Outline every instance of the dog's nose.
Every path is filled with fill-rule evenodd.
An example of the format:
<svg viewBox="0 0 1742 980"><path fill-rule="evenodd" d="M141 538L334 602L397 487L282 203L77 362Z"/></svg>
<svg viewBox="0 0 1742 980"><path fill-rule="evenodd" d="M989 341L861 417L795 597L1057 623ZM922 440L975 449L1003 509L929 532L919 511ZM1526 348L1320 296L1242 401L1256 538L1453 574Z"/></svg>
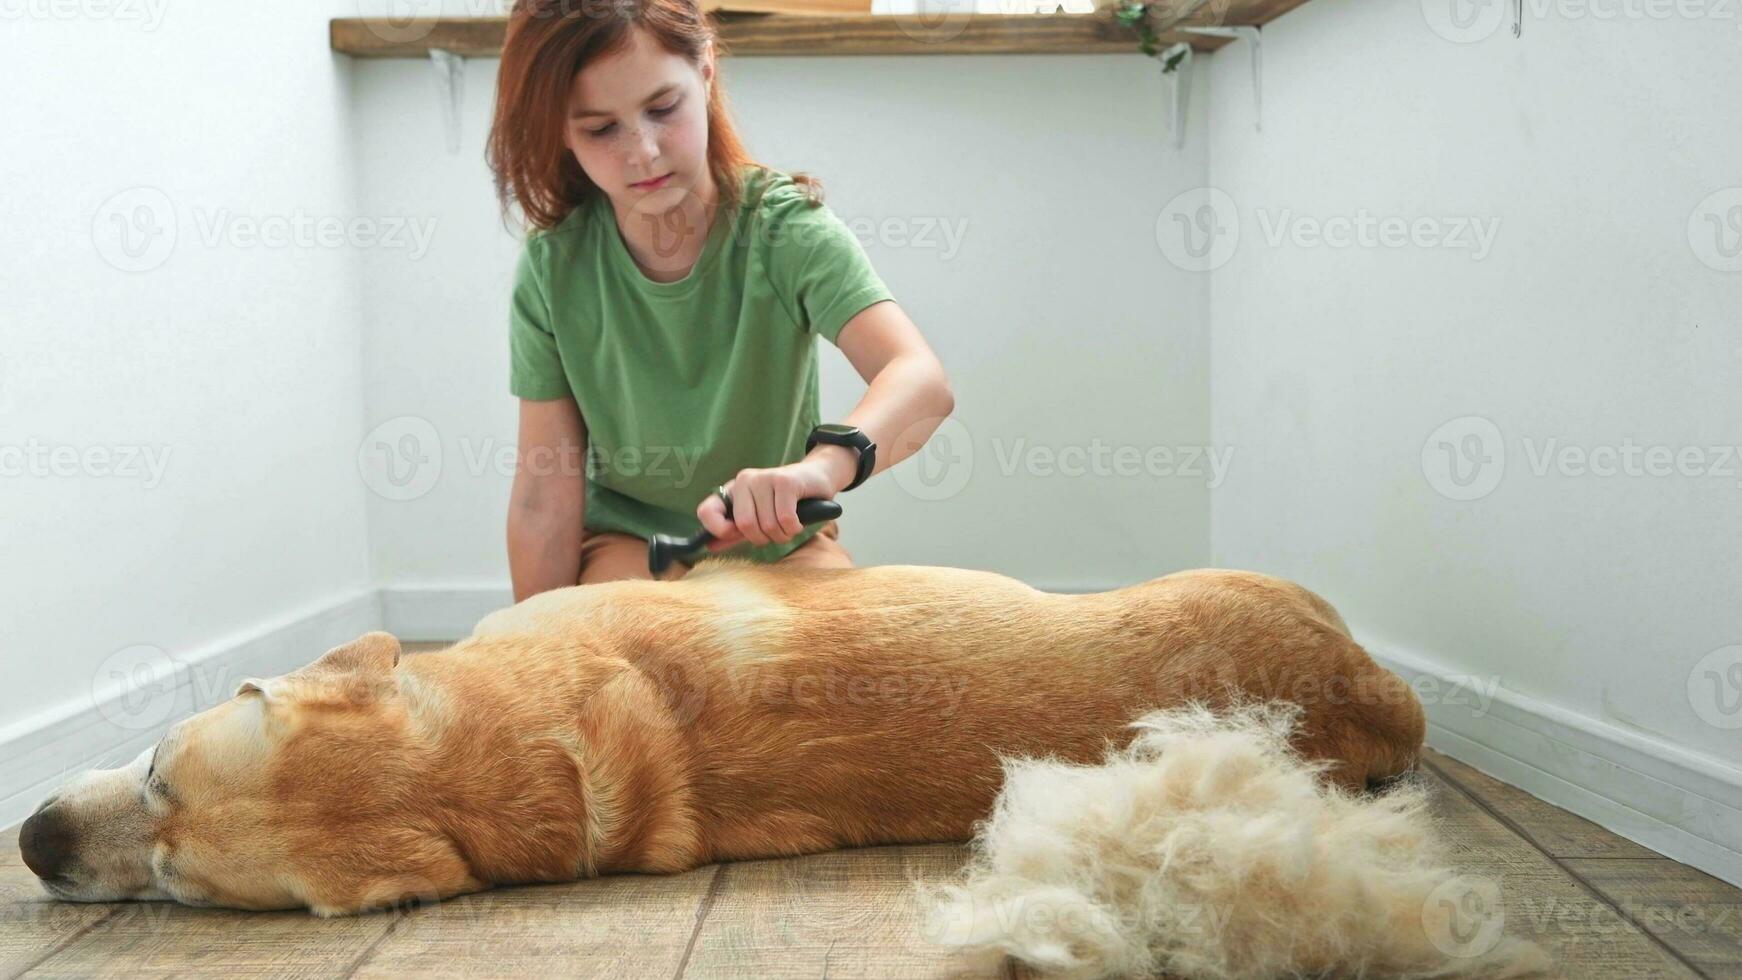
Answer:
<svg viewBox="0 0 1742 980"><path fill-rule="evenodd" d="M19 836L19 846L22 859L31 872L43 879L57 879L62 877L74 848L74 842L70 826L63 811L51 805L44 805L23 823Z"/></svg>

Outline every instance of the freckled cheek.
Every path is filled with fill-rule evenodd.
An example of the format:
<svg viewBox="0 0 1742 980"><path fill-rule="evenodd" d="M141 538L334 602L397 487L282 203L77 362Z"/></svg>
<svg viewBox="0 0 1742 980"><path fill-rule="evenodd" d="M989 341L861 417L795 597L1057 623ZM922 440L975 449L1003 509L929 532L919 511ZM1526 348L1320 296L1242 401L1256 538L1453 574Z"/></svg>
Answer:
<svg viewBox="0 0 1742 980"><path fill-rule="evenodd" d="M621 154L605 142L590 139L584 136L574 143L576 157L582 168L591 178L597 182L609 185L617 184L622 171Z"/></svg>
<svg viewBox="0 0 1742 980"><path fill-rule="evenodd" d="M705 130L691 125L674 123L666 127L658 138L660 154L668 164L672 164L692 170L705 157L706 143Z"/></svg>

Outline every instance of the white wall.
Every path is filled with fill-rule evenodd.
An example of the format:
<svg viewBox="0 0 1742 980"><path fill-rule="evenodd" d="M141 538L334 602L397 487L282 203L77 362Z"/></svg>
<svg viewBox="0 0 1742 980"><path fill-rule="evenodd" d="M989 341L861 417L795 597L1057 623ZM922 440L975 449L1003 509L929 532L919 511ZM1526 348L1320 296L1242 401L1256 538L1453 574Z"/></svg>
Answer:
<svg viewBox="0 0 1742 980"><path fill-rule="evenodd" d="M1045 587L1092 589L1138 581L1207 561L1209 465L1186 474L1151 449L1204 446L1208 432L1206 280L1155 261L1155 215L1163 201L1204 181L1204 143L1177 154L1166 141L1166 105L1152 61L1131 57L727 58L721 70L745 140L763 162L821 176L830 206L861 233L873 263L947 365L957 397L956 420L919 456L845 497L842 542L861 564L943 564L996 569ZM412 447L399 468L402 480L370 501L376 563L384 581L401 590L451 589L435 603L468 602L459 622L504 594L507 571L503 527L512 466L496 454L514 442L516 403L506 390L506 296L518 244L499 224L482 155L494 88L493 59L469 62L461 153L446 155L432 69L416 62L358 63L357 118L365 212L439 217L439 230L421 261L382 251L367 257L366 368L372 445ZM823 415L844 417L866 385L833 346L822 343ZM1087 452L1079 476L1027 456L1035 446Z"/></svg>
<svg viewBox="0 0 1742 980"><path fill-rule="evenodd" d="M1334 601L1376 653L1428 671L1499 683L1512 720L1434 705L1440 744L1566 804L1735 878L1742 866L1742 665L1742 616L1742 461L1705 448L1742 443L1742 257L1724 260L1708 216L1728 218L1727 246L1742 246L1742 36L1734 19L1600 19L1570 5L1529 17L1520 40L1497 20L1507 5L1490 4L1470 43L1453 43L1444 0L1316 0L1265 28L1264 133L1254 134L1246 60L1237 46L1213 59L1211 175L1240 231L1231 259L1211 273L1212 425L1216 443L1236 447L1238 466L1212 497L1214 563L1262 569L1303 581ZM1487 255L1450 247L1328 247L1309 236L1321 222L1365 214L1409 219L1476 218L1498 231ZM1580 447L1697 447L1698 475L1601 476L1536 460L1551 443ZM1445 441L1491 459L1477 484L1446 471ZM1266 232L1287 220L1287 233L1275 244Z"/></svg>
<svg viewBox="0 0 1742 980"><path fill-rule="evenodd" d="M144 5L8 4L0 23L0 90L7 93L0 139L0 452L0 641L6 681L0 688L0 816L15 817L43 779L50 783L87 748L126 748L151 734L161 712L90 716L93 698L126 677L154 675L311 610L325 610L370 585L364 499L354 460L363 422L357 249L313 244L267 247L249 237L247 223L351 216L355 209L347 60L327 51L327 21L351 9L345 0L275 4L159 0ZM19 753L12 738L75 715L95 718L99 729ZM239 677L216 669L201 678L206 692L228 695ZM115 222L137 219L133 256L123 249ZM141 11L146 18L79 16L80 9Z"/></svg>

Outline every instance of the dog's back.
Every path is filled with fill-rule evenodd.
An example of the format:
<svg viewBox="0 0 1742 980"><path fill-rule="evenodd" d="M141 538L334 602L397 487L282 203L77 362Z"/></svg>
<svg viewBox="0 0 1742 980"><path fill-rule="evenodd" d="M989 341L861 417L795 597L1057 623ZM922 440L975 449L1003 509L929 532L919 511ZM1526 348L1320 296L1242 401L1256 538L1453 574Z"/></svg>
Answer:
<svg viewBox="0 0 1742 980"><path fill-rule="evenodd" d="M1003 756L1050 757L1087 764L1134 736L1128 724L1147 710L1198 700L1220 706L1244 699L1287 699L1305 709L1297 743L1303 754L1335 763L1329 777L1352 789L1411 767L1421 741L1420 705L1403 682L1371 661L1324 601L1292 583L1252 573L1202 569L1095 595L1053 595L990 572L911 566L816 571L706 561L680 583L664 583L663 601L621 653L654 680L696 756L686 761L714 860L806 852L846 845L964 839L986 814L1001 784Z"/></svg>

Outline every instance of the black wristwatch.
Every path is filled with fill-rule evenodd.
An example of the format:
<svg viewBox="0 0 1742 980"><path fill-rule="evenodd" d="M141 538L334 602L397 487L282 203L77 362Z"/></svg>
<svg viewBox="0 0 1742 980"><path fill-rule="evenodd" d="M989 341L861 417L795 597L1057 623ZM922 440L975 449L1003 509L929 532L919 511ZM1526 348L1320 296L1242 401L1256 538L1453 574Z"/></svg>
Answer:
<svg viewBox="0 0 1742 980"><path fill-rule="evenodd" d="M857 471L854 480L841 491L849 491L861 485L871 474L875 467L876 446L864 432L856 427L833 423L824 423L816 426L807 438L805 454L809 454L818 443L853 448L858 452Z"/></svg>

